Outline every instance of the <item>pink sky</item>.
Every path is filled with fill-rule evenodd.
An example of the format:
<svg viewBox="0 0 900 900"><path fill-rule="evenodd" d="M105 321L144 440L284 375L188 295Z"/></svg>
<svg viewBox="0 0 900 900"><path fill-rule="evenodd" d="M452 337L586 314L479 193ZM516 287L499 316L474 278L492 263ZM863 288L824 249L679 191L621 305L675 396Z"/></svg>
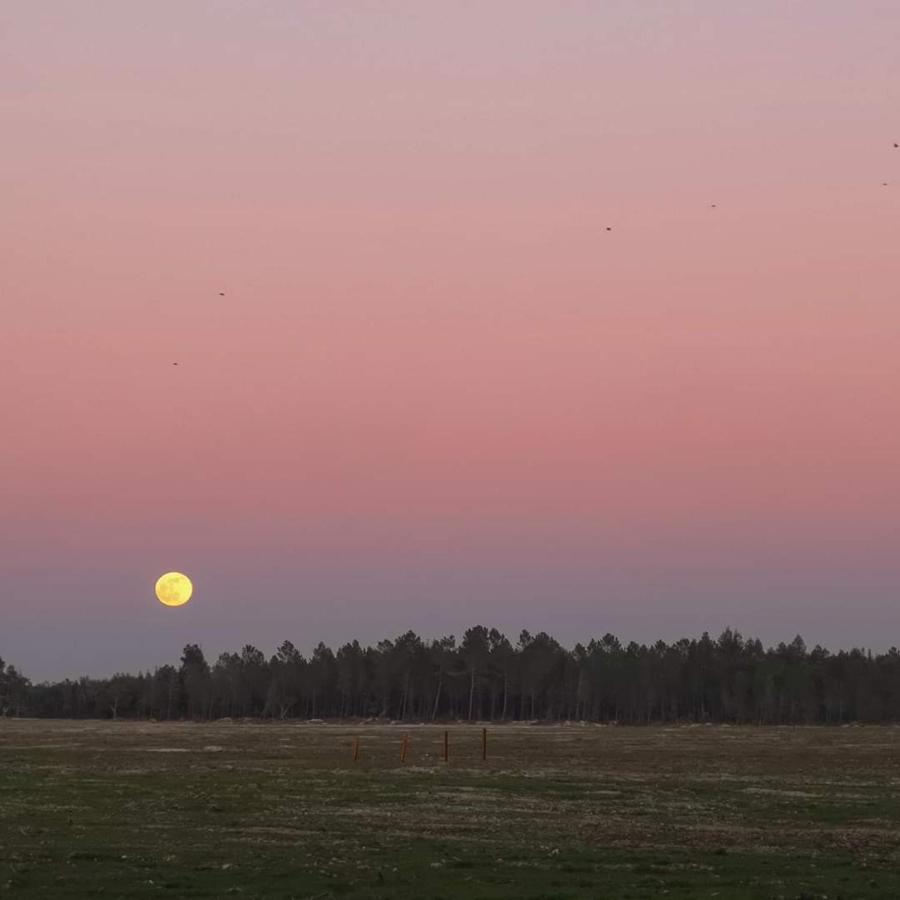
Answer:
<svg viewBox="0 0 900 900"><path fill-rule="evenodd" d="M801 631L809 642L884 647L900 641L900 149L900 6L891 2L484 2L31 2L11 0L0 18L0 196L0 410L0 655L36 678L139 668L175 659L185 641L201 641L210 656L249 641L269 651L286 636L306 651L315 641L373 640L411 628L429 636L481 623L549 630L566 642L612 631L641 641L731 627L774 641ZM151 596L156 576L177 567L195 578L195 600L181 611L162 608Z"/></svg>

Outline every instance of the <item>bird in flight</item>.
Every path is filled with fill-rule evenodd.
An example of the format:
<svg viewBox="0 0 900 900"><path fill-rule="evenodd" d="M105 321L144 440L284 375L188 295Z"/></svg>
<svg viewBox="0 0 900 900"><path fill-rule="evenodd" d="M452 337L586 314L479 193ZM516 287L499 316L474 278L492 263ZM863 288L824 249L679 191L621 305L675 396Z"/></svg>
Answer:
<svg viewBox="0 0 900 900"><path fill-rule="evenodd" d="M219 292L219 296L222 297L226 296L225 295L225 293L223 292Z"/></svg>

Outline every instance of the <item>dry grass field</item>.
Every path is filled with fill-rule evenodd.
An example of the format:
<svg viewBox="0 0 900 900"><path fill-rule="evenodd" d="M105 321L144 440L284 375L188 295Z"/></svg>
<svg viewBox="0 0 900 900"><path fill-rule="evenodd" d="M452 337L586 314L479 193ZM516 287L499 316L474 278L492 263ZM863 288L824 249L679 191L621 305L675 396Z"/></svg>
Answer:
<svg viewBox="0 0 900 900"><path fill-rule="evenodd" d="M441 759L443 727L366 724L74 722L0 719L0 895L13 897L548 898L612 897L833 898L900 896L900 727L813 728L529 726L489 726L488 760L481 761L480 727L451 726L449 764ZM402 735L409 734L408 759L400 763ZM353 738L360 737L360 760L352 761Z"/></svg>

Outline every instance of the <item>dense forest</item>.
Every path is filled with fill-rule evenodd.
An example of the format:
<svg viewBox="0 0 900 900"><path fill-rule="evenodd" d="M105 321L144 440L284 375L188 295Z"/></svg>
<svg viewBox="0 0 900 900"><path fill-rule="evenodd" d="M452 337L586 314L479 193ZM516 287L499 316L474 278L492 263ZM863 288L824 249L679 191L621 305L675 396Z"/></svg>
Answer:
<svg viewBox="0 0 900 900"><path fill-rule="evenodd" d="M354 640L335 651L320 643L308 659L286 640L271 658L249 644L238 653L223 653L211 665L198 645L185 646L179 665L164 665L151 672L33 684L14 667L0 662L0 711L4 716L200 719L229 717L292 718L381 718L397 720L587 720L633 724L654 722L817 723L900 721L900 653L894 648L880 655L857 649L833 653L818 646L809 651L800 636L770 649L729 629L715 640L706 633L698 639L623 645L613 634L567 650L548 634L522 632L515 644L497 630L479 626L468 629L459 643L452 636L427 642L411 632L366 648Z"/></svg>

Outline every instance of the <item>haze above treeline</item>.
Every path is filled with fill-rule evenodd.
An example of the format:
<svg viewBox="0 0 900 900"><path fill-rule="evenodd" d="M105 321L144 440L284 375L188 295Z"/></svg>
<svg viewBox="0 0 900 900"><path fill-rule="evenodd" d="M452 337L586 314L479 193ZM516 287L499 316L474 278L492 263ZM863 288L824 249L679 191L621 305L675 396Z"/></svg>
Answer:
<svg viewBox="0 0 900 900"><path fill-rule="evenodd" d="M178 665L163 664L151 672L31 683L24 672L0 659L0 714L45 717L179 719L254 718L277 719L380 718L404 721L491 720L581 720L635 724L663 721L703 721L770 724L900 720L900 653L896 648L877 654L858 648L833 652L818 645L810 650L800 636L767 648L759 641L727 628L721 635L647 644L623 643L611 633L567 649L549 634L522 631L515 643L497 629L478 626L467 629L459 642L452 636L426 641L411 631L371 647L354 640L334 650L320 642L308 658L286 639L270 658L251 644L209 662L198 644L186 645Z"/></svg>

